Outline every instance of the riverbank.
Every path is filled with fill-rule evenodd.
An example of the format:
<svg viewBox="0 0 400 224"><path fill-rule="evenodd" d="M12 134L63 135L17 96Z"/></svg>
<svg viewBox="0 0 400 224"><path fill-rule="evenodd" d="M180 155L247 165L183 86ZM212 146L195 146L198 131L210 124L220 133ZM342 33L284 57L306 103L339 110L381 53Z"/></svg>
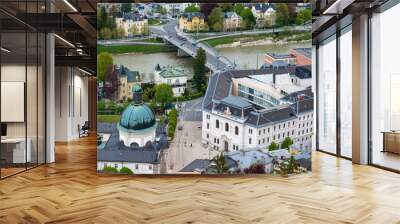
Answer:
<svg viewBox="0 0 400 224"><path fill-rule="evenodd" d="M281 45L297 43L303 43L311 41L311 32L286 31L287 32L282 32L277 34L267 33L269 34L247 35L236 36L230 37L223 37L204 41L212 46L216 48L240 47L252 46L275 45Z"/></svg>
<svg viewBox="0 0 400 224"><path fill-rule="evenodd" d="M134 45L116 45L110 46L98 45L97 48L97 53L107 52L113 54L138 53L141 53L148 54L166 52L171 52L177 50L172 47L164 45L146 45L136 44Z"/></svg>

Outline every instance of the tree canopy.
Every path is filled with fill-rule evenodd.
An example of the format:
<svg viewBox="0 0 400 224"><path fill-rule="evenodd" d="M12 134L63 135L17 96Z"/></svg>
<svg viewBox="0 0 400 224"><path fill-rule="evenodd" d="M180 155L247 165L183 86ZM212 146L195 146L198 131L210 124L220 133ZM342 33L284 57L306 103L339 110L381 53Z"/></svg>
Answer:
<svg viewBox="0 0 400 224"><path fill-rule="evenodd" d="M195 86L198 91L203 91L202 87L205 85L206 79L205 75L206 71L206 51L201 48L200 47L197 51L197 52L193 65L194 74L193 78L193 82Z"/></svg>
<svg viewBox="0 0 400 224"><path fill-rule="evenodd" d="M297 25L300 25L305 23L309 21L311 21L312 17L312 13L311 9L307 8L309 9L304 9L298 12L297 16L296 17L296 21L295 21Z"/></svg>
<svg viewBox="0 0 400 224"><path fill-rule="evenodd" d="M173 91L171 86L167 84L160 84L155 87L155 98L156 102L160 103L162 107L163 110L165 110L165 108L166 104L171 103L173 100Z"/></svg>
<svg viewBox="0 0 400 224"><path fill-rule="evenodd" d="M273 141L273 143L272 141L268 148L270 150L268 151L273 151L279 149L279 145Z"/></svg>
<svg viewBox="0 0 400 224"><path fill-rule="evenodd" d="M196 5L192 4L191 4L184 9L184 12L189 13L201 12L200 11L200 10Z"/></svg>
<svg viewBox="0 0 400 224"><path fill-rule="evenodd" d="M220 7L215 7L211 12L208 17L208 23L210 28L214 31L221 31L223 28L224 13Z"/></svg>
<svg viewBox="0 0 400 224"><path fill-rule="evenodd" d="M290 147L293 143L293 141L290 137L286 137L281 144L281 148L284 149L289 149Z"/></svg>
<svg viewBox="0 0 400 224"><path fill-rule="evenodd" d="M290 15L288 5L285 3L279 3L281 4L276 4L276 24L279 26L284 26L289 24L290 22Z"/></svg>
<svg viewBox="0 0 400 224"><path fill-rule="evenodd" d="M98 79L103 82L105 81L106 75L111 73L113 65L113 59L111 54L106 52L103 52L97 55L97 69Z"/></svg>
<svg viewBox="0 0 400 224"><path fill-rule="evenodd" d="M130 3L123 3L121 6L121 12L123 12L127 13L132 11L132 4Z"/></svg>
<svg viewBox="0 0 400 224"><path fill-rule="evenodd" d="M241 18L242 17L245 27L249 29L249 28L253 28L256 23L256 19L253 14L251 10L252 9L246 8L245 9L244 8L240 14Z"/></svg>

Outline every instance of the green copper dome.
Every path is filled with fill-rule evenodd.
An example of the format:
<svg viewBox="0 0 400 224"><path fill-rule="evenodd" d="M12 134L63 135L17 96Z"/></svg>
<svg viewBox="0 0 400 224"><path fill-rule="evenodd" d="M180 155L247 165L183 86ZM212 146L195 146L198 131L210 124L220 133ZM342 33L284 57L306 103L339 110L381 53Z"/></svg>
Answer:
<svg viewBox="0 0 400 224"><path fill-rule="evenodd" d="M135 93L142 93L142 87L141 89L140 85L137 85L137 84L132 87L132 92Z"/></svg>
<svg viewBox="0 0 400 224"><path fill-rule="evenodd" d="M146 105L140 104L142 105L135 105L131 104L123 111L119 124L122 127L129 130L140 130L148 128L153 127L156 121L153 111Z"/></svg>

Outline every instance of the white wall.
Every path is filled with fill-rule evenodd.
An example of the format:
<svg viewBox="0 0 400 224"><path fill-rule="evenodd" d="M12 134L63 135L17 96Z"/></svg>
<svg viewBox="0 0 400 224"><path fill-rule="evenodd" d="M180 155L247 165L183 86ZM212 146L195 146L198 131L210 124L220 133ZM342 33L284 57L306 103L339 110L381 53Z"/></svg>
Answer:
<svg viewBox="0 0 400 224"><path fill-rule="evenodd" d="M79 138L78 125L83 125L85 121L88 121L88 78L82 75L85 75L75 68L69 67L56 67L55 88L55 141L67 141Z"/></svg>

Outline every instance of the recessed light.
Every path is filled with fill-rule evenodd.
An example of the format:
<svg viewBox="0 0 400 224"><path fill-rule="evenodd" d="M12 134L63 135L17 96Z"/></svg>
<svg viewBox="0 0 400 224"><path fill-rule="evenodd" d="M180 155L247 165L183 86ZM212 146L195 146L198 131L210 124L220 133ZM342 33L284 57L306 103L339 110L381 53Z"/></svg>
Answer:
<svg viewBox="0 0 400 224"><path fill-rule="evenodd" d="M1 47L1 49L0 47L1 51L3 51L7 53L10 53L12 51L4 47Z"/></svg>
<svg viewBox="0 0 400 224"><path fill-rule="evenodd" d="M78 11L68 0L64 0L64 3L68 5L73 11L78 12Z"/></svg>

